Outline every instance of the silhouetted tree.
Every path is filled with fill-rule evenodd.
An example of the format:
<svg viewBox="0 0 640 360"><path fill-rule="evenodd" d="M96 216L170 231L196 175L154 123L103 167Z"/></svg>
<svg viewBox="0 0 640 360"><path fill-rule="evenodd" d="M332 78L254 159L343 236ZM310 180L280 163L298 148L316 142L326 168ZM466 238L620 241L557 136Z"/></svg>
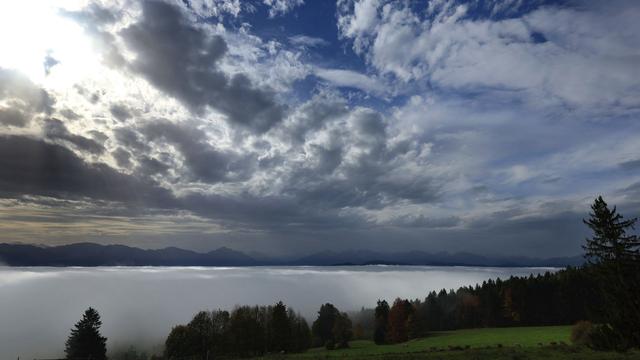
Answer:
<svg viewBox="0 0 640 360"><path fill-rule="evenodd" d="M286 306L280 301L271 309L271 320L269 330L270 337L269 342L269 351L274 351L278 352L290 350L291 346L289 342L291 338L291 320L288 315Z"/></svg>
<svg viewBox="0 0 640 360"><path fill-rule="evenodd" d="M235 309L232 313L230 318L229 333L233 351L236 355L243 356L254 356L263 354L265 349L265 337L266 328L261 320L261 313L260 308L256 307L242 306Z"/></svg>
<svg viewBox="0 0 640 360"><path fill-rule="evenodd" d="M374 342L379 345L385 343L387 339L388 331L389 311L390 309L388 303L384 300L378 300L375 310L374 335Z"/></svg>
<svg viewBox="0 0 640 360"><path fill-rule="evenodd" d="M286 351L293 352L301 352L306 350L311 347L312 338L310 329L308 325L306 320L301 316L296 314L289 308L288 315L291 331L290 348Z"/></svg>
<svg viewBox="0 0 640 360"><path fill-rule="evenodd" d="M595 330L594 343L595 347L610 348L621 350L640 346L640 243L637 236L627 233L633 228L638 218L626 220L617 211L616 206L611 210L600 195L592 205L589 219L583 221L593 231L593 236L587 239L584 247L586 251L585 255L589 262L594 265L592 269L598 277L604 301L604 306L600 308L604 323Z"/></svg>
<svg viewBox="0 0 640 360"><path fill-rule="evenodd" d="M65 351L67 359L84 359L89 358L95 360L106 360L106 337L103 337L100 333L101 322L99 313L94 309L90 307L84 313L82 319L76 323L66 343Z"/></svg>
<svg viewBox="0 0 640 360"><path fill-rule="evenodd" d="M636 235L628 235L627 231L633 228L638 218L624 220L623 216L617 212L616 206L611 210L600 195L591 206L592 211L589 218L583 221L593 232L593 237L587 239L584 248L586 252L586 258L591 262L596 264L611 261L619 262L637 261L640 254L640 243Z"/></svg>
<svg viewBox="0 0 640 360"><path fill-rule="evenodd" d="M222 357L239 357L260 356L268 352L301 352L307 350L311 344L311 333L306 321L281 302L271 306L239 306L230 313L226 311L200 312L186 325L179 325L173 328L165 342L165 358L170 359L188 358L192 359L210 359Z"/></svg>
<svg viewBox="0 0 640 360"><path fill-rule="evenodd" d="M335 340L333 334L333 329L336 318L339 316L339 311L335 306L330 303L322 305L318 312L318 316L312 325L312 332L317 345L325 345L329 343L335 344Z"/></svg>
<svg viewBox="0 0 640 360"><path fill-rule="evenodd" d="M337 348L349 348L349 342L353 335L352 327L352 323L350 319L346 313L339 313L336 317L333 326L332 331L333 339Z"/></svg>
<svg viewBox="0 0 640 360"><path fill-rule="evenodd" d="M165 347L164 354L167 359L172 359L196 355L194 351L194 344L192 344L192 336L188 327L184 325L178 325L173 327L165 342Z"/></svg>
<svg viewBox="0 0 640 360"><path fill-rule="evenodd" d="M389 312L389 340L393 343L397 343L406 342L408 339L408 322L409 316L413 314L413 306L409 301L398 298L395 301Z"/></svg>

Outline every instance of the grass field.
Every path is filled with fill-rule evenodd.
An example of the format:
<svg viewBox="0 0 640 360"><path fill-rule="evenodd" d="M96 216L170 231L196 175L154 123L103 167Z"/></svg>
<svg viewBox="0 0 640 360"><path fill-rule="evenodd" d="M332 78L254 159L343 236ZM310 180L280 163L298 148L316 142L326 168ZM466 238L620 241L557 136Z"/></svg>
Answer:
<svg viewBox="0 0 640 360"><path fill-rule="evenodd" d="M270 357L290 360L299 359L339 359L344 358L355 359L430 359L456 360L461 359L546 359L640 359L640 352L632 352L625 354L621 354L609 352L595 352L588 349L571 346L569 340L570 326L551 326L549 327L533 327L474 329L432 333L429 337L413 340L403 344L379 346L370 341L363 340L351 342L351 347L347 349L328 351L322 348L312 349L305 353Z"/></svg>

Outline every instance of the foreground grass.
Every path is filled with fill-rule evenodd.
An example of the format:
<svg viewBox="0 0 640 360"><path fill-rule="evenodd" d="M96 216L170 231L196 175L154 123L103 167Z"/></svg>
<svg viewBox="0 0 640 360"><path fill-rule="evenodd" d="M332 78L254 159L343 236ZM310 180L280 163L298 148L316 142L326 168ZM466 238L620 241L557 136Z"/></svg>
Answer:
<svg viewBox="0 0 640 360"><path fill-rule="evenodd" d="M512 360L523 359L603 359L640 359L640 352L632 352L624 354L609 352L595 352L585 348L574 347L569 345L570 326L550 326L545 327L496 328L484 329L471 329L433 333L428 337L414 340L401 344L379 346L370 341L353 341L350 348L330 351L320 348L312 349L305 353L280 356L271 356L270 359L284 359L288 360L305 359L437 359L447 360L468 359L507 359Z"/></svg>

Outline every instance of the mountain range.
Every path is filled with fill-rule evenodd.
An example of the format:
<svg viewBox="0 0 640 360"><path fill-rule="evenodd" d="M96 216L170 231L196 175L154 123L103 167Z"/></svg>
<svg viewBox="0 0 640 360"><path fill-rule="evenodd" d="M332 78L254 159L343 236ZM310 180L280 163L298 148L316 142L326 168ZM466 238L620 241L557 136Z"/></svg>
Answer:
<svg viewBox="0 0 640 360"><path fill-rule="evenodd" d="M302 266L367 265L381 264L394 265L468 266L518 267L523 266L558 267L582 265L583 261L581 256L540 259L524 257L484 256L461 252L452 254L444 252L432 253L421 251L412 251L385 253L366 250L324 251L300 257L269 257L256 253L247 254L224 247L204 253L172 247L160 249L143 249L121 245L103 245L91 243L80 243L57 246L44 246L21 244L6 244L0 244L0 264L10 266L269 266Z"/></svg>

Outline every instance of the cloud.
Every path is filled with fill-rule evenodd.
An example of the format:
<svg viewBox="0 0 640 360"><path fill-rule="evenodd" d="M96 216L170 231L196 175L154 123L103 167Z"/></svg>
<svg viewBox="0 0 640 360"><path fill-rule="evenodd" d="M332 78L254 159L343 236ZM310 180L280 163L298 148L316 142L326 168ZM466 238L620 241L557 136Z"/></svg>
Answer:
<svg viewBox="0 0 640 360"><path fill-rule="evenodd" d="M263 0L263 4L269 8L269 17L273 18L274 17L284 15L286 14L295 8L304 4L304 0Z"/></svg>
<svg viewBox="0 0 640 360"><path fill-rule="evenodd" d="M434 1L423 4L382 0L338 1L339 46L325 46L328 40L291 33L290 20L308 15L286 5L288 18L256 21L272 8L229 0L188 1L92 2L82 11L61 11L83 27L96 56L95 71L77 75L67 60L56 65L45 79L28 79L13 70L0 69L0 122L2 126L2 205L7 213L17 204L29 203L31 212L3 228L25 229L20 219L35 219L47 210L47 230L61 224L88 222L75 235L70 224L51 237L61 242L86 236L91 240L173 245L178 237L185 245L207 249L222 244L236 248L305 252L330 248L417 249L486 252L577 253L581 241L579 217L595 194L602 193L622 208L636 209L638 141L637 104L637 30L631 18L638 12L631 2L567 4L560 6L523 1ZM177 223L186 218L181 229L166 225L165 215ZM282 23L277 38L265 28ZM183 230L197 222L212 226ZM33 60L40 71L44 57ZM139 210L149 217L139 223ZM99 213L100 223L90 220Z"/></svg>
<svg viewBox="0 0 640 360"><path fill-rule="evenodd" d="M57 119L52 118L45 120L43 128L46 137L53 140L62 140L70 143L82 151L85 151L94 154L101 154L105 152L105 148L97 142L91 139L79 135L73 134L69 131L63 122Z"/></svg>
<svg viewBox="0 0 640 360"><path fill-rule="evenodd" d="M26 195L50 196L65 199L81 199L86 197L91 199L122 202L132 206L136 205L165 208L176 204L170 192L150 182L142 181L116 171L102 163L90 164L62 146L49 144L41 140L19 136L0 136L0 166L3 170L0 174L1 193L5 197L18 197Z"/></svg>
<svg viewBox="0 0 640 360"><path fill-rule="evenodd" d="M619 166L626 170L632 170L630 171L636 170L640 170L640 159L635 159L637 160L630 160L619 163Z"/></svg>
<svg viewBox="0 0 640 360"><path fill-rule="evenodd" d="M202 17L208 17L228 15L235 17L239 16L243 8L241 0L192 0L188 2L189 8Z"/></svg>
<svg viewBox="0 0 640 360"><path fill-rule="evenodd" d="M47 115L51 113L54 105L54 100L46 91L35 84L25 76L15 71L7 69L0 68L0 124L18 127L25 127L35 115Z"/></svg>
<svg viewBox="0 0 640 360"><path fill-rule="evenodd" d="M156 120L143 127L142 132L149 141L156 142L163 141L174 146L184 158L184 165L189 169L189 173L194 180L212 183L231 181L238 181L246 178L251 174L250 170L253 165L251 154L240 155L232 151L216 148L208 144L205 137L198 130L188 126L180 126L166 120ZM156 163L151 162L147 159L144 167L158 169L163 168Z"/></svg>
<svg viewBox="0 0 640 360"><path fill-rule="evenodd" d="M254 87L246 75L239 73L229 76L217 68L217 64L227 51L227 45L224 39L217 35L211 35L204 29L193 25L178 7L159 1L142 2L142 18L119 32L128 49L136 55L135 59L128 64L128 69L145 77L152 84L162 91L178 99L194 111L201 112L207 105L225 114L231 123L240 125L258 132L264 132L282 119L285 108L276 101L274 91Z"/></svg>
<svg viewBox="0 0 640 360"><path fill-rule="evenodd" d="M402 2L361 0L354 2L344 2L340 9L338 24L343 37L352 40L354 51L363 55L369 64L382 74L392 75L405 82L429 81L432 86L448 91L469 92L511 92L512 96L540 106L559 104L566 106L617 111L634 110L640 105L637 80L640 76L636 63L640 55L633 43L637 43L639 30L635 17L640 15L638 7L628 2L612 2L611 6L598 6L588 3L580 8L546 6L523 12L504 13L508 8L495 5L485 14L471 4L448 1L429 4L426 18Z"/></svg>
<svg viewBox="0 0 640 360"><path fill-rule="evenodd" d="M118 104L112 104L109 110L112 116L113 115L117 120L121 121L124 121L132 117L132 116L129 109L124 105Z"/></svg>
<svg viewBox="0 0 640 360"><path fill-rule="evenodd" d="M30 120L23 112L17 109L13 108L0 108L0 123L8 126L23 127L27 125Z"/></svg>
<svg viewBox="0 0 640 360"><path fill-rule="evenodd" d="M385 85L372 76L368 76L355 71L338 69L316 69L314 74L338 87L346 87L359 89L368 93L377 94L385 94Z"/></svg>
<svg viewBox="0 0 640 360"><path fill-rule="evenodd" d="M308 47L319 47L326 46L330 43L326 40L321 38L304 35L295 35L288 38L290 43L297 46Z"/></svg>
<svg viewBox="0 0 640 360"><path fill-rule="evenodd" d="M122 168L129 168L132 166L131 157L131 153L122 148L117 148L116 150L112 152L112 155L115 160L117 165Z"/></svg>

